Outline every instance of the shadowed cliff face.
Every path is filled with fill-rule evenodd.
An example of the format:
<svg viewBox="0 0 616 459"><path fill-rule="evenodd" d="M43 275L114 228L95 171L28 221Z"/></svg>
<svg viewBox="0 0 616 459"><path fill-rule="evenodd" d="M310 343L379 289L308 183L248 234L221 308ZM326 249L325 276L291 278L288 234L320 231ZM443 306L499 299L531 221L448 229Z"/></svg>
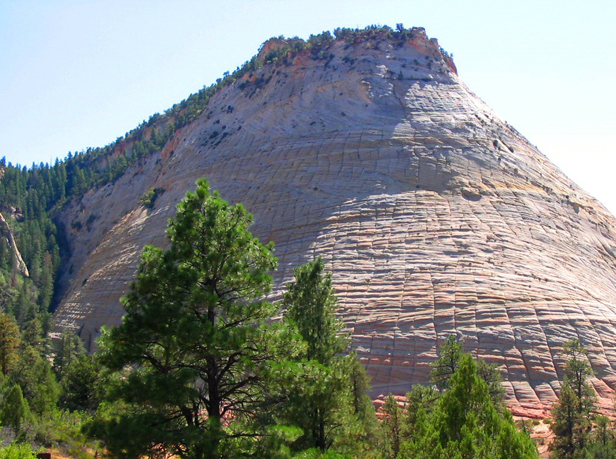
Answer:
<svg viewBox="0 0 616 459"><path fill-rule="evenodd" d="M56 316L57 326L77 329L90 347L103 325L117 325L123 316L119 298L127 292L144 244L165 244L164 231L179 201L202 175L230 202L242 202L255 216L254 234L264 241L274 240L279 263L272 300L278 300L284 284L292 279L293 268L320 254L333 271L341 314L352 333L354 346L373 379L373 394L404 394L412 383L427 382L438 344L453 332L464 340L466 350L500 366L513 413L541 417L553 401L564 366L561 344L578 336L587 348L597 378L592 382L604 401L616 386L616 245L614 217L568 179L516 131L501 120L457 78L452 62L441 54L437 43L421 36L411 41L368 40L353 44L337 40L327 50L327 59L312 59L308 51L299 54L290 65L269 65L220 91L197 121L177 132L166 148L132 168L112 185L92 191L60 216L68 228L78 220L83 228L68 235L73 249L63 280L71 282ZM142 208L138 200L149 187L165 189L152 210Z"/></svg>

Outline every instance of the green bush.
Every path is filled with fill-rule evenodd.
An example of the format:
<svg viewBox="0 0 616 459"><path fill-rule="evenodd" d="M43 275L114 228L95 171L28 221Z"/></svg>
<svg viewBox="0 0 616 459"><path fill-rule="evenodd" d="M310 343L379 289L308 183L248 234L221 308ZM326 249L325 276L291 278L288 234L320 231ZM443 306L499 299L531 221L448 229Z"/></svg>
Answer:
<svg viewBox="0 0 616 459"><path fill-rule="evenodd" d="M141 205L146 208L149 209L153 208L158 197L162 195L166 190L163 188L150 188L141 196L140 201Z"/></svg>
<svg viewBox="0 0 616 459"><path fill-rule="evenodd" d="M36 452L32 448L31 444L12 444L8 446L0 449L0 459L36 459Z"/></svg>

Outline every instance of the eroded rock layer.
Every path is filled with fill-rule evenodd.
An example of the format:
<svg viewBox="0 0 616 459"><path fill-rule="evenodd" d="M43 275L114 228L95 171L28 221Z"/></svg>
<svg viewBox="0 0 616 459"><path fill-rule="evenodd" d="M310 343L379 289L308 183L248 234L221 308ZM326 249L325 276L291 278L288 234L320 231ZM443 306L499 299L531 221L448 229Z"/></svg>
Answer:
<svg viewBox="0 0 616 459"><path fill-rule="evenodd" d="M501 367L510 405L518 415L541 416L554 400L563 369L562 343L578 337L587 348L597 378L592 381L605 401L616 387L616 246L614 217L568 179L514 129L502 121L458 79L451 61L441 53L437 43L422 36L408 41L366 40L351 44L339 40L330 45L327 62L303 51L288 65L269 65L220 91L197 121L177 132L169 146L134 167L112 185L93 191L63 213L67 228L79 220L84 228L69 235L74 252L65 275L73 280L56 315L57 326L77 329L90 346L103 325L117 325L123 316L119 298L126 293L145 243L164 244L164 231L176 205L199 176L206 176L228 201L243 203L255 215L254 233L263 241L274 241L279 262L273 299L279 298L282 286L292 278L293 268L319 254L333 271L342 315L352 334L354 345L372 377L374 394L404 394L412 383L426 382L440 342L452 332L464 339L465 349ZM142 208L138 200L149 187L165 189L152 210Z"/></svg>

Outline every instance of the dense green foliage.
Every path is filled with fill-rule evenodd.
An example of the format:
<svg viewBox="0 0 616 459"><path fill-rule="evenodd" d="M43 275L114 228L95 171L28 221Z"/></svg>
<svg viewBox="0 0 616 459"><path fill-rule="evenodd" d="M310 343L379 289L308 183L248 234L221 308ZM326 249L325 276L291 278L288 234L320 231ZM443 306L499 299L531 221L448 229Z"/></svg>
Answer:
<svg viewBox="0 0 616 459"><path fill-rule="evenodd" d="M456 341L451 335L442 346L439 357L433 364L432 376L435 386L416 386L406 395L407 403L403 410L392 396L385 400L383 426L388 440L387 453L389 458L406 459L466 458L470 459L489 458L538 458L536 447L527 434L518 430L511 416L502 403L501 392L490 389L491 384L497 384L498 376L491 366L472 360L470 356L462 352L462 344Z"/></svg>
<svg viewBox="0 0 616 459"><path fill-rule="evenodd" d="M82 457L90 446L80 431L82 422L87 415L76 410L82 410L82 406L72 405L62 402L65 397L71 400L78 397L77 384L71 383L69 378L77 373L83 379L83 367L78 366L85 357L95 361L95 357L80 356L74 355L71 362L65 362L63 374L54 372L51 361L53 353L50 343L36 317L30 320L21 332L15 318L8 313L0 313L0 358L3 370L0 374L0 423L2 427L0 441L0 454L9 457L28 457L30 446L16 446L20 442L37 447L54 443L62 444L61 449ZM87 384L90 391L97 390L99 373L91 377ZM93 399L88 408L95 411L98 402ZM1 448L11 442L15 443L11 448ZM57 364L61 354L56 352L55 359ZM75 336L67 334L71 341L75 343ZM83 352L83 345L78 347Z"/></svg>
<svg viewBox="0 0 616 459"><path fill-rule="evenodd" d="M399 458L466 458L470 459L489 458L538 458L536 447L527 434L518 431L509 413L501 413L494 405L490 396L487 383L479 376L476 362L465 354L460 357L459 367L451 377L449 389L442 394L432 412L419 417L414 425L415 435L402 444Z"/></svg>
<svg viewBox="0 0 616 459"><path fill-rule="evenodd" d="M36 459L36 453L29 444L12 444L6 447L0 447L0 459Z"/></svg>
<svg viewBox="0 0 616 459"><path fill-rule="evenodd" d="M13 315L22 331L27 322L35 318L41 320L44 328L48 328L47 312L52 304L55 277L61 262L61 236L49 213L49 208L59 195L58 180L64 180L47 168L30 170L8 167L4 168L0 167L0 211L8 226L0 225L0 304L0 309ZM13 237L30 276L23 275L17 255L8 242Z"/></svg>
<svg viewBox="0 0 616 459"><path fill-rule="evenodd" d="M589 437L589 441L586 447L585 454L579 456L589 459L616 459L616 434L609 418L605 416L599 415L595 418L596 427Z"/></svg>
<svg viewBox="0 0 616 459"><path fill-rule="evenodd" d="M0 161L0 211L3 223L0 227L0 350L0 418L3 442L14 440L39 445L60 441L75 452L81 451L84 439L80 431L81 415L62 410L59 404L62 388L60 381L64 375L54 373L51 362L54 353L48 334L51 327L50 309L53 305L54 285L62 258L62 233L51 218L51 211L57 203L65 200L72 191L74 176L66 172L76 170L69 162L57 162L53 168L41 165L28 169L6 165L4 159ZM28 457L32 451L23 447L10 447L0 451L6 457ZM68 360L59 365L66 371L72 366ZM81 341L69 333L65 337L75 343Z"/></svg>
<svg viewBox="0 0 616 459"><path fill-rule="evenodd" d="M171 247L166 251L150 246L145 248L137 279L123 301L126 312L122 325L104 334L100 343L102 362L118 376L110 387L108 398L122 408L114 416L97 420L91 430L102 437L110 451L117 457L133 457L137 454L155 454L161 447L181 457L192 458L236 457L236 453L264 433L256 419L268 394L271 363L283 360L294 352L296 338L282 324L269 321L277 312L276 307L261 299L271 288L270 271L277 265L270 245L264 246L247 231L253 217L240 205L232 206L210 190L206 180L200 180L194 193L189 193L179 205L176 219L170 223L168 231ZM123 373L128 367L137 369Z"/></svg>

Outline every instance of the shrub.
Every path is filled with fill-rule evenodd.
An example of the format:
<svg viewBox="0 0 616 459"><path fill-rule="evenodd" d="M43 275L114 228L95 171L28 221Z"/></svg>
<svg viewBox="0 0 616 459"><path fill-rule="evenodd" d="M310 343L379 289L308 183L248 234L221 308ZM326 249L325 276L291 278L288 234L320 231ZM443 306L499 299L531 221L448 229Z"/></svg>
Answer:
<svg viewBox="0 0 616 459"><path fill-rule="evenodd" d="M148 209L153 208L158 197L162 195L166 190L163 188L149 188L143 195L140 199L140 202L142 206Z"/></svg>

